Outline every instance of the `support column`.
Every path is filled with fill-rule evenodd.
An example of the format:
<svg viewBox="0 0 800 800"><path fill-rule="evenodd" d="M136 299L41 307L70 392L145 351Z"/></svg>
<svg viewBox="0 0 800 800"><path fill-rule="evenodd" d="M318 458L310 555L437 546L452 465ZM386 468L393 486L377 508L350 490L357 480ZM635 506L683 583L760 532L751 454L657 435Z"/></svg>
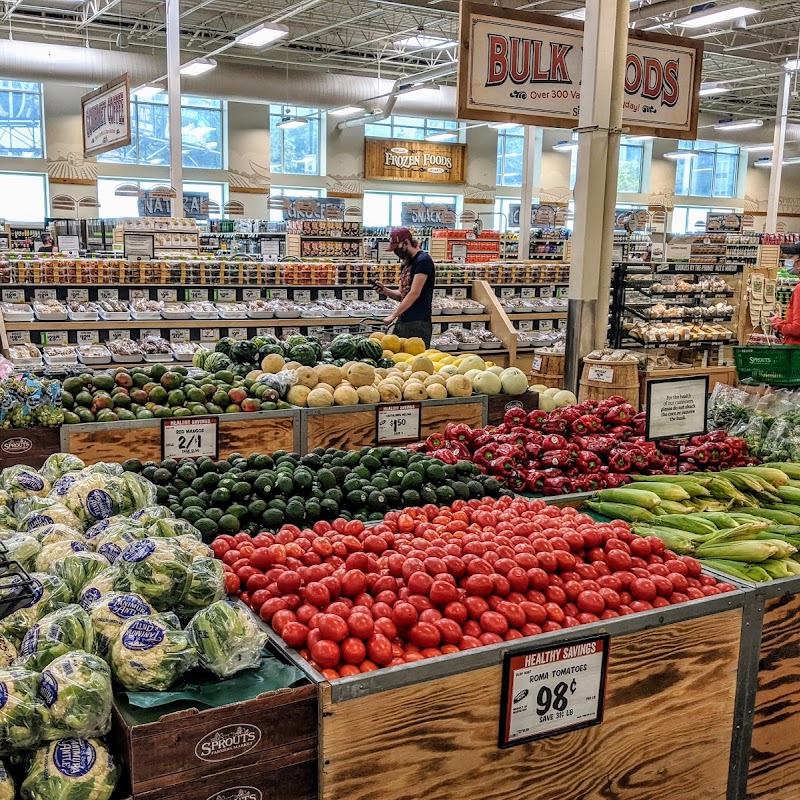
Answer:
<svg viewBox="0 0 800 800"><path fill-rule="evenodd" d="M773 143L772 162L770 173L766 226L765 233L776 233L780 193L788 111L792 73L786 71L779 86Z"/></svg>
<svg viewBox="0 0 800 800"><path fill-rule="evenodd" d="M180 66L180 11L179 0L166 0L167 24L167 68L170 174L170 183L177 193L172 203L173 216L183 216L182 161L181 85Z"/></svg>
<svg viewBox="0 0 800 800"><path fill-rule="evenodd" d="M630 0L587 0L578 135L579 146L575 190L575 217L569 291L569 312L565 364L565 387L573 391L577 390L581 357L595 348L604 346L608 333L608 323L614 219L617 191L619 150L624 92L624 77Z"/></svg>
<svg viewBox="0 0 800 800"><path fill-rule="evenodd" d="M527 260L529 256L531 225L531 210L533 195L533 178L535 163L535 127L525 125L523 143L523 168L520 204L520 228L519 233L518 260Z"/></svg>

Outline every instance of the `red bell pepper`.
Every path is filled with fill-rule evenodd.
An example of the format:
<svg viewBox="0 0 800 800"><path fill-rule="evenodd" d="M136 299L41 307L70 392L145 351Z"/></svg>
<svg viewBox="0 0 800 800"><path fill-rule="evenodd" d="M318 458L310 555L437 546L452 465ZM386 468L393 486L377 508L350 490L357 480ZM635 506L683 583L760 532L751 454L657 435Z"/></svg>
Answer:
<svg viewBox="0 0 800 800"><path fill-rule="evenodd" d="M582 437L580 444L581 449L594 453L601 456L606 456L616 447L618 443L613 437L593 435L591 436Z"/></svg>
<svg viewBox="0 0 800 800"><path fill-rule="evenodd" d="M664 455L657 449L647 451L647 468L650 470L661 470L667 464Z"/></svg>
<svg viewBox="0 0 800 800"><path fill-rule="evenodd" d="M633 428L629 426L623 425L616 425L607 430L608 434L624 440L633 434Z"/></svg>
<svg viewBox="0 0 800 800"><path fill-rule="evenodd" d="M482 447L488 444L491 444L495 442L495 438L492 436L480 431L476 431L476 434L473 439L469 444L473 452Z"/></svg>
<svg viewBox="0 0 800 800"><path fill-rule="evenodd" d="M515 427L524 425L528 416L527 412L520 406L509 409L505 412L503 420L505 424L511 427Z"/></svg>
<svg viewBox="0 0 800 800"><path fill-rule="evenodd" d="M497 457L497 446L493 445L486 445L476 450L472 457L473 462L481 466L488 468L490 463Z"/></svg>
<svg viewBox="0 0 800 800"><path fill-rule="evenodd" d="M572 490L576 492L584 492L595 491L604 488L605 481L603 477L604 476L584 474L573 478Z"/></svg>
<svg viewBox="0 0 800 800"><path fill-rule="evenodd" d="M581 435L597 433L603 429L603 422L600 417L593 415L581 415L574 420L571 424L571 428L572 432Z"/></svg>
<svg viewBox="0 0 800 800"><path fill-rule="evenodd" d="M559 418L564 419L569 427L578 419L582 416L581 411L574 406L568 406L563 408L557 409L551 412L550 418Z"/></svg>
<svg viewBox="0 0 800 800"><path fill-rule="evenodd" d="M437 450L443 447L445 443L445 438L443 434L439 433L433 433L425 441L426 448L431 451Z"/></svg>
<svg viewBox="0 0 800 800"><path fill-rule="evenodd" d="M639 447L633 447L626 451L631 463L631 469L638 470L646 469L648 465L648 455L646 451Z"/></svg>
<svg viewBox="0 0 800 800"><path fill-rule="evenodd" d="M502 435L498 439L500 442L517 446L525 448L524 447L528 440L529 431L522 429L518 429Z"/></svg>
<svg viewBox="0 0 800 800"><path fill-rule="evenodd" d="M571 465L573 458L573 452L567 449L544 451L540 459L540 463L549 467L556 467L565 468Z"/></svg>
<svg viewBox="0 0 800 800"><path fill-rule="evenodd" d="M543 434L555 434L564 435L567 431L567 421L561 418L549 418L541 424L540 428Z"/></svg>
<svg viewBox="0 0 800 800"><path fill-rule="evenodd" d="M534 429L538 429L544 421L545 422L548 418L548 412L541 410L534 410L529 413L524 424L529 428Z"/></svg>
<svg viewBox="0 0 800 800"><path fill-rule="evenodd" d="M469 447L468 447L463 443L459 441L447 441L444 448L454 452L459 459L464 460L472 460L472 454Z"/></svg>
<svg viewBox="0 0 800 800"><path fill-rule="evenodd" d="M516 462L509 456L499 456L491 461L489 464L489 468L491 472L497 475L509 475L516 472Z"/></svg>
<svg viewBox="0 0 800 800"><path fill-rule="evenodd" d="M608 473L604 478L607 488L617 488L625 485L629 483L630 479L627 475L615 473Z"/></svg>
<svg viewBox="0 0 800 800"><path fill-rule="evenodd" d="M525 446L525 451L526 457L532 460L537 460L540 456L542 449L541 445L533 442L528 442Z"/></svg>
<svg viewBox="0 0 800 800"><path fill-rule="evenodd" d="M543 451L561 450L567 447L567 441L565 437L558 434L552 434L545 437L541 446Z"/></svg>
<svg viewBox="0 0 800 800"><path fill-rule="evenodd" d="M703 446L687 448L681 455L681 470L688 459L692 461L696 464L705 466L709 464L709 454L704 445Z"/></svg>
<svg viewBox="0 0 800 800"><path fill-rule="evenodd" d="M597 473L600 466L600 460L597 455L589 451L579 451L575 462L579 472L586 474L593 473Z"/></svg>
<svg viewBox="0 0 800 800"><path fill-rule="evenodd" d="M434 451L431 453L432 457L437 458L445 463L453 465L457 464L459 460L458 456L451 450L447 448L443 448Z"/></svg>
<svg viewBox="0 0 800 800"><path fill-rule="evenodd" d="M475 434L469 425L461 423L449 423L445 429L445 439L453 441L459 441L469 445Z"/></svg>
<svg viewBox="0 0 800 800"><path fill-rule="evenodd" d="M505 486L515 492L525 491L527 487L527 482L524 476L517 474L506 476Z"/></svg>
<svg viewBox="0 0 800 800"><path fill-rule="evenodd" d="M426 446L424 442L419 442L417 443L413 443L406 446L406 450L407 449L413 452L426 452L427 450Z"/></svg>
<svg viewBox="0 0 800 800"><path fill-rule="evenodd" d="M623 402L606 412L603 418L604 423L608 426L628 425L636 415L636 410L629 404Z"/></svg>
<svg viewBox="0 0 800 800"><path fill-rule="evenodd" d="M572 491L573 482L571 478L563 477L558 477L554 478L547 478L544 482L544 495L555 495L573 492Z"/></svg>
<svg viewBox="0 0 800 800"><path fill-rule="evenodd" d="M531 470L525 474L526 486L527 490L533 493L542 493L544 486L544 481L546 477L543 472L536 470Z"/></svg>
<svg viewBox="0 0 800 800"><path fill-rule="evenodd" d="M626 451L619 449L615 449L609 454L608 463L609 469L619 473L625 473L629 471L631 467L631 460Z"/></svg>

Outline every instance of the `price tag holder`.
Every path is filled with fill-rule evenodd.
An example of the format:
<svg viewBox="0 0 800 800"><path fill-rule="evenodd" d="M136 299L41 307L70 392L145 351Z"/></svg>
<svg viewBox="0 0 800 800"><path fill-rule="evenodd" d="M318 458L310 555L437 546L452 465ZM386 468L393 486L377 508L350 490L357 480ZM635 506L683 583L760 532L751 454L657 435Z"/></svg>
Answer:
<svg viewBox="0 0 800 800"><path fill-rule="evenodd" d="M440 323L434 323L432 326L432 334L435 335L440 335L442 332L442 324Z"/></svg>
<svg viewBox="0 0 800 800"><path fill-rule="evenodd" d="M523 331L533 331L533 322L529 320L521 320L519 323L518 330Z"/></svg>
<svg viewBox="0 0 800 800"><path fill-rule="evenodd" d="M209 290L205 289L195 288L188 288L186 296L188 301L203 301L207 302L209 299Z"/></svg>
<svg viewBox="0 0 800 800"><path fill-rule="evenodd" d="M229 289L219 289L216 293L218 302L236 302L236 290L228 288Z"/></svg>
<svg viewBox="0 0 800 800"><path fill-rule="evenodd" d="M9 345L18 345L30 343L30 331L25 330L23 331L8 331L8 337Z"/></svg>
<svg viewBox="0 0 800 800"><path fill-rule="evenodd" d="M88 302L89 296L88 288L71 288L67 290L67 300L71 302Z"/></svg>
<svg viewBox="0 0 800 800"><path fill-rule="evenodd" d="M177 302L177 289L157 289L157 300L164 302ZM146 297L146 289L145 292Z"/></svg>
<svg viewBox="0 0 800 800"><path fill-rule="evenodd" d="M553 286L545 286L541 287L540 294L540 298L553 298Z"/></svg>
<svg viewBox="0 0 800 800"><path fill-rule="evenodd" d="M149 299L149 291L146 289L130 289L129 296L131 300L144 299ZM177 300L177 295L176 290L158 290L158 299L163 301L169 299L161 296L161 292L173 292L173 300Z"/></svg>
<svg viewBox="0 0 800 800"><path fill-rule="evenodd" d="M614 379L614 369L610 367L590 366L588 373L588 379L591 380L603 383L613 383Z"/></svg>
<svg viewBox="0 0 800 800"><path fill-rule="evenodd" d="M334 335L345 334L350 332L350 326L345 325L343 326L334 326L333 329Z"/></svg>
<svg viewBox="0 0 800 800"><path fill-rule="evenodd" d="M239 327L233 328L228 328L228 336L235 339L239 340L243 340L248 338L247 332L247 328Z"/></svg>
<svg viewBox="0 0 800 800"><path fill-rule="evenodd" d="M286 289L271 289L270 292L270 299L287 299L288 295Z"/></svg>
<svg viewBox="0 0 800 800"><path fill-rule="evenodd" d="M471 330L484 330L487 324L483 321L477 321L472 323L471 324Z"/></svg>
<svg viewBox="0 0 800 800"><path fill-rule="evenodd" d="M367 302L376 302L380 300L380 296L378 292L370 289L364 291L364 300Z"/></svg>
<svg viewBox="0 0 800 800"><path fill-rule="evenodd" d="M539 330L544 331L549 331L553 329L553 320L541 320L539 323Z"/></svg>
<svg viewBox="0 0 800 800"><path fill-rule="evenodd" d="M242 297L244 301L252 301L261 299L261 290L257 288L246 288L242 290Z"/></svg>
<svg viewBox="0 0 800 800"><path fill-rule="evenodd" d="M130 330L122 329L117 329L115 330L110 330L108 336L109 340L130 339Z"/></svg>
<svg viewBox="0 0 800 800"><path fill-rule="evenodd" d="M309 334L307 335L320 337L324 335L325 331L324 327L312 326L307 329Z"/></svg>
<svg viewBox="0 0 800 800"><path fill-rule="evenodd" d="M446 289L442 288L434 288L433 292L433 296L435 297L442 298L446 297L447 292Z"/></svg>
<svg viewBox="0 0 800 800"><path fill-rule="evenodd" d="M161 338L162 329L153 329L148 328L144 329L141 329L139 333L142 339L149 338Z"/></svg>
<svg viewBox="0 0 800 800"><path fill-rule="evenodd" d="M34 300L41 302L45 302L55 300L57 296L55 289L34 289Z"/></svg>
<svg viewBox="0 0 800 800"><path fill-rule="evenodd" d="M98 301L117 301L119 298L119 290L115 288L98 288Z"/></svg>
<svg viewBox="0 0 800 800"><path fill-rule="evenodd" d="M310 302L311 296L310 290L306 289L295 289L293 293L293 300L296 302Z"/></svg>
<svg viewBox="0 0 800 800"><path fill-rule="evenodd" d="M557 291L557 296L562 299L568 299L569 295L569 291L568 287L562 287Z"/></svg>
<svg viewBox="0 0 800 800"><path fill-rule="evenodd" d="M535 356L532 360L532 365L531 369L535 371L540 371L542 366L543 360L542 356Z"/></svg>
<svg viewBox="0 0 800 800"><path fill-rule="evenodd" d="M25 303L25 294L24 290L18 289L2 289L2 301L6 303Z"/></svg>
<svg viewBox="0 0 800 800"><path fill-rule="evenodd" d="M422 405L418 402L411 403L381 404L376 407L376 445L415 441L419 441L421 428L421 413Z"/></svg>
<svg viewBox="0 0 800 800"><path fill-rule="evenodd" d="M335 289L320 289L318 292L318 299L335 299Z"/></svg>
<svg viewBox="0 0 800 800"><path fill-rule="evenodd" d="M498 742L500 748L507 748L575 730L600 724L603 719L606 678L610 641L608 634L548 648L538 648L507 654L504 659L499 733Z"/></svg>
<svg viewBox="0 0 800 800"><path fill-rule="evenodd" d="M534 298L537 296L535 287L523 287L521 290L521 297L527 299Z"/></svg>
<svg viewBox="0 0 800 800"><path fill-rule="evenodd" d="M342 300L347 301L358 301L358 289L342 289Z"/></svg>
<svg viewBox="0 0 800 800"><path fill-rule="evenodd" d="M169 458L175 459L207 457L217 460L219 455L219 418L215 416L186 419L182 418L171 418L162 420L162 460Z"/></svg>
<svg viewBox="0 0 800 800"><path fill-rule="evenodd" d="M459 288L454 288L452 294L453 297L457 299L466 299L467 295L467 291L466 287L461 287Z"/></svg>
<svg viewBox="0 0 800 800"><path fill-rule="evenodd" d="M568 320L566 319L561 319L557 321L557 328L562 331L567 329L568 324Z"/></svg>
<svg viewBox="0 0 800 800"><path fill-rule="evenodd" d="M201 328L200 331L200 342L215 342L219 341L220 337L220 332L219 328Z"/></svg>
<svg viewBox="0 0 800 800"><path fill-rule="evenodd" d="M263 337L276 335L276 329L271 327L260 327L256 329L256 334Z"/></svg>
<svg viewBox="0 0 800 800"><path fill-rule="evenodd" d="M189 341L191 337L190 334L190 330L185 328L175 328L170 330L170 342L175 343L180 343Z"/></svg>
<svg viewBox="0 0 800 800"><path fill-rule="evenodd" d="M68 342L68 335L66 331L45 331L42 335L42 343L46 346L65 346Z"/></svg>
<svg viewBox="0 0 800 800"><path fill-rule="evenodd" d="M513 287L502 287L500 291L501 293L500 295L502 299L513 298L516 294L516 289Z"/></svg>
<svg viewBox="0 0 800 800"><path fill-rule="evenodd" d="M77 330L76 335L77 345L91 345L99 343L99 331L95 330Z"/></svg>

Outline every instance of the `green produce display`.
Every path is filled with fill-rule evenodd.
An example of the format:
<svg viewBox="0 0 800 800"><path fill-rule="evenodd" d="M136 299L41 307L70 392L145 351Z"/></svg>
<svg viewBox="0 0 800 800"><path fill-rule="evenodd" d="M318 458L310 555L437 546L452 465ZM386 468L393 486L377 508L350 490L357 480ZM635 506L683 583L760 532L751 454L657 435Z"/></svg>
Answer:
<svg viewBox="0 0 800 800"><path fill-rule="evenodd" d="M29 669L41 670L57 658L73 650L84 650L92 653L94 642L94 631L87 613L77 605L70 604L62 607L46 615L28 631L22 641L16 663Z"/></svg>
<svg viewBox="0 0 800 800"><path fill-rule="evenodd" d="M380 520L387 510L430 503L448 504L457 499L469 500L486 496L498 496L504 491L494 477L481 474L479 467L465 460L452 465L420 453L392 447L365 447L355 452L320 448L305 456L279 451L272 455L252 454L246 458L235 453L225 460L215 462L207 458L177 461L169 459L160 463L131 460L124 463L125 469L136 472L156 484L159 502L167 505L174 514L196 527L207 543L219 534L235 534L241 530L251 532L279 530L283 524L310 525L319 520L347 519Z"/></svg>
<svg viewBox="0 0 800 800"><path fill-rule="evenodd" d="M39 741L45 717L43 705L38 696L39 675L35 672L18 666L0 669L0 695L5 701L0 709L0 753L5 754L35 746Z"/></svg>
<svg viewBox="0 0 800 800"><path fill-rule="evenodd" d="M15 800L16 796L16 789L14 781L2 763L0 763L0 800Z"/></svg>

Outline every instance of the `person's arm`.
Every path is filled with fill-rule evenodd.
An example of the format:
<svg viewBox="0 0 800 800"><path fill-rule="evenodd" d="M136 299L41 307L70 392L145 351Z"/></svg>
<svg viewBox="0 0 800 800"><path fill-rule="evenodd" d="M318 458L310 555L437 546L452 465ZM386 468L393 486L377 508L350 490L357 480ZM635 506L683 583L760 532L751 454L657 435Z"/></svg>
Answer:
<svg viewBox="0 0 800 800"><path fill-rule="evenodd" d="M403 298L399 290L396 290L388 288L380 281L375 281L374 285L379 293L391 299L399 301Z"/></svg>
<svg viewBox="0 0 800 800"><path fill-rule="evenodd" d="M406 310L408 310L419 297L423 289L428 278L428 274L418 273L414 277L409 291L394 311L384 319L385 324L389 325L396 321Z"/></svg>
<svg viewBox="0 0 800 800"><path fill-rule="evenodd" d="M787 311L785 321L781 324L776 326L780 333L785 336L788 335L794 337L800 338L800 285L793 291Z"/></svg>

